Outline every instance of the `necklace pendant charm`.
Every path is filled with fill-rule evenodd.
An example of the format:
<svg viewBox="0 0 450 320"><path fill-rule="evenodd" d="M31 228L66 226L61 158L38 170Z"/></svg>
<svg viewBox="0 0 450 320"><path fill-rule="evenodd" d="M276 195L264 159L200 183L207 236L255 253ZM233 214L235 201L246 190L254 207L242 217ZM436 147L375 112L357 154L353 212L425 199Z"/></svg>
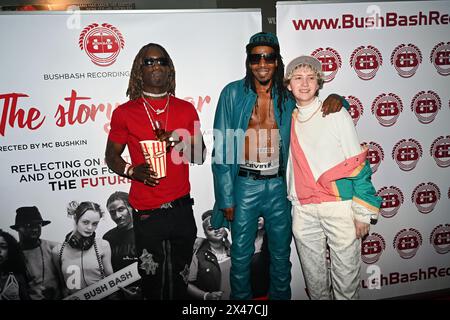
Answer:
<svg viewBox="0 0 450 320"><path fill-rule="evenodd" d="M156 114L158 115L164 112L166 110L162 109L156 109Z"/></svg>

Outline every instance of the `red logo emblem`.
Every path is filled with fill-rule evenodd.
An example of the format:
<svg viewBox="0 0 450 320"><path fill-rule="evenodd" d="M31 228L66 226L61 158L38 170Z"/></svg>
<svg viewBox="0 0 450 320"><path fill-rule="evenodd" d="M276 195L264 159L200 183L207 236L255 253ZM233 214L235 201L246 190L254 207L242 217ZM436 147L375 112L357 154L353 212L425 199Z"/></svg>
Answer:
<svg viewBox="0 0 450 320"><path fill-rule="evenodd" d="M380 209L380 213L383 217L388 218L395 216L400 208L404 201L404 197L402 192L399 188L394 186L384 187L379 190L376 195L380 196L382 199L382 203Z"/></svg>
<svg viewBox="0 0 450 320"><path fill-rule="evenodd" d="M441 196L439 188L437 185L431 182L426 183L428 184L423 183L419 184L413 191L411 199L414 204L415 204L420 213L426 214L430 213L434 208Z"/></svg>
<svg viewBox="0 0 450 320"><path fill-rule="evenodd" d="M372 233L366 237L364 241L361 244L361 258L363 262L367 264L371 264L376 263L379 259L386 246L384 238L380 234L376 233Z"/></svg>
<svg viewBox="0 0 450 320"><path fill-rule="evenodd" d="M312 52L311 55L318 59L322 65L322 71L324 74L324 81L329 82L333 80L338 72L342 65L342 60L338 52L330 47L325 48L327 49L319 48Z"/></svg>
<svg viewBox="0 0 450 320"><path fill-rule="evenodd" d="M445 224L445 226L441 224L434 228L430 236L430 242L433 246L437 253L442 254L444 254L450 251L450 224Z"/></svg>
<svg viewBox="0 0 450 320"><path fill-rule="evenodd" d="M415 168L423 152L422 148L418 141L412 138L407 140L403 139L396 143L393 149L392 153L392 157L396 162L400 169L404 171L410 171Z"/></svg>
<svg viewBox="0 0 450 320"><path fill-rule="evenodd" d="M409 259L415 256L419 248L422 244L422 237L420 233L417 229L411 228L409 230L403 229L397 233L394 239L394 244L393 242L394 248L399 254L401 258L405 259Z"/></svg>
<svg viewBox="0 0 450 320"><path fill-rule="evenodd" d="M349 95L351 96L345 97L350 106L348 111L350 114L353 120L355 126L356 126L360 118L363 114L363 110L364 111L362 102L356 97Z"/></svg>
<svg viewBox="0 0 450 320"><path fill-rule="evenodd" d="M432 49L430 56L430 62L434 65L436 69L439 74L445 76L450 75L450 41L445 44L446 43L442 42L438 44Z"/></svg>
<svg viewBox="0 0 450 320"><path fill-rule="evenodd" d="M383 62L381 53L378 49L370 45L366 47L362 46L355 49L351 55L350 59L350 63L351 67L355 70L359 78L363 80L369 80L375 77L376 73Z"/></svg>
<svg viewBox="0 0 450 320"><path fill-rule="evenodd" d="M370 141L367 145L368 148L367 159L369 162L372 170L372 174L376 172L379 166L384 159L384 152L382 148L378 143Z"/></svg>
<svg viewBox="0 0 450 320"><path fill-rule="evenodd" d="M411 103L411 109L421 123L426 124L431 123L435 118L438 112L441 108L441 100L439 96L433 91L429 90L429 92L421 91L415 95Z"/></svg>
<svg viewBox="0 0 450 320"><path fill-rule="evenodd" d="M450 136L440 136L434 140L431 146L430 151L431 156L433 157L437 165L442 168L450 166Z"/></svg>
<svg viewBox="0 0 450 320"><path fill-rule="evenodd" d="M104 23L100 26L96 23L94 23L84 28L79 37L79 45L81 49L85 51L93 63L99 66L104 67L112 65L116 60L125 43L122 35L119 30L110 24Z"/></svg>
<svg viewBox="0 0 450 320"><path fill-rule="evenodd" d="M413 76L416 72L419 66L422 61L422 55L420 49L416 46L412 44L404 45L406 44L401 44L395 48L391 55L391 63L395 68L400 76L404 78L408 78Z"/></svg>
<svg viewBox="0 0 450 320"><path fill-rule="evenodd" d="M374 114L378 121L381 125L387 127L391 126L395 124L400 114L403 110L403 104L399 96L392 93L387 94L383 93L376 97L372 104L371 108L372 114Z"/></svg>

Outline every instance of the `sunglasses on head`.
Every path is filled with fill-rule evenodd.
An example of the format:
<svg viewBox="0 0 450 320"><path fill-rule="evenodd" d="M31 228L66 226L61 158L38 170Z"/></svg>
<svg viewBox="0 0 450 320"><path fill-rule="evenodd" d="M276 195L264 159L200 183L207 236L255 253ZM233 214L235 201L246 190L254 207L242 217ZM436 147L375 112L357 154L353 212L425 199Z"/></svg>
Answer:
<svg viewBox="0 0 450 320"><path fill-rule="evenodd" d="M277 58L277 53L273 52L272 53L266 54L267 53L255 54L249 54L248 57L250 64L258 64L263 57L265 61L267 63L275 63L275 62Z"/></svg>
<svg viewBox="0 0 450 320"><path fill-rule="evenodd" d="M147 58L143 60L143 65L146 66L153 66L157 64L161 66L167 66L169 65L169 61L168 59L164 57L159 57L161 58Z"/></svg>

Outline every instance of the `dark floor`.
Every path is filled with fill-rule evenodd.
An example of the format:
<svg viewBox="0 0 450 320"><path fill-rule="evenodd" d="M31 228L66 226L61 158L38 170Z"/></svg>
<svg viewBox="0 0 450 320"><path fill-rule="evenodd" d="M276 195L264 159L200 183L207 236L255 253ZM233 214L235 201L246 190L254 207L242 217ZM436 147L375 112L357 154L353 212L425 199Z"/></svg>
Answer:
<svg viewBox="0 0 450 320"><path fill-rule="evenodd" d="M403 296L387 299L385 300L449 300L450 302L450 289L446 289L442 290L427 292L416 294Z"/></svg>

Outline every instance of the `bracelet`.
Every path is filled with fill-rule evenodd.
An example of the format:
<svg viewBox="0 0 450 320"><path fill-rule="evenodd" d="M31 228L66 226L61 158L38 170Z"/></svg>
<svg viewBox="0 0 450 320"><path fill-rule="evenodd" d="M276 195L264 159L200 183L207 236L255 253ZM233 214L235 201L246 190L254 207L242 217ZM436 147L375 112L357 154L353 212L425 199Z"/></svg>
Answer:
<svg viewBox="0 0 450 320"><path fill-rule="evenodd" d="M203 300L206 300L206 296L207 296L209 292L205 292L203 296Z"/></svg>
<svg viewBox="0 0 450 320"><path fill-rule="evenodd" d="M131 166L131 164L127 163L126 164L124 168L123 174L126 176L128 176L128 171Z"/></svg>
<svg viewBox="0 0 450 320"><path fill-rule="evenodd" d="M134 172L134 166L130 166L128 170L127 176L131 179L132 179L132 176Z"/></svg>

